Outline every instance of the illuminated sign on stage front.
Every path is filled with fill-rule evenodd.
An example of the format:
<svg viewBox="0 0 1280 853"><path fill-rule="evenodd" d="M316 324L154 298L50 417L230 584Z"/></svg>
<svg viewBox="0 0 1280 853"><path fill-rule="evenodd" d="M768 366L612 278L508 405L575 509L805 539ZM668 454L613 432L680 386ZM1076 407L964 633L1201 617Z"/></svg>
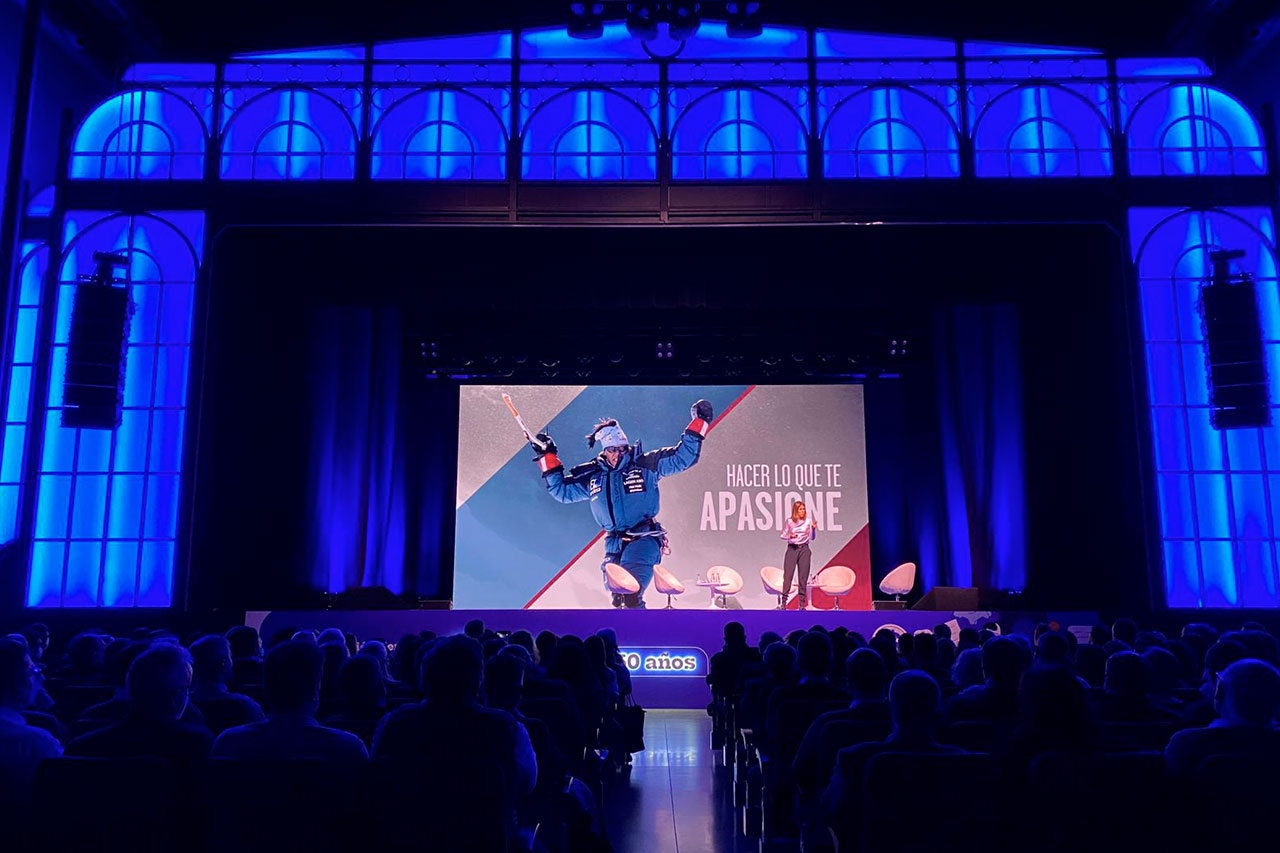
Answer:
<svg viewBox="0 0 1280 853"><path fill-rule="evenodd" d="M704 650L697 647L663 646L659 647L629 647L620 649L621 658L631 674L636 677L659 676L663 677L682 676L705 677L708 673L708 658Z"/></svg>

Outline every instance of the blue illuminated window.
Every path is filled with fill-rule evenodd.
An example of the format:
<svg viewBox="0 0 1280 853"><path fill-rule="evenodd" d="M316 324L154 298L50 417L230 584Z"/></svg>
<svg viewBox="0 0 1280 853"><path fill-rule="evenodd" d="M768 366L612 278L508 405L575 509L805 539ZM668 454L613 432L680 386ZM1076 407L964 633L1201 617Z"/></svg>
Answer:
<svg viewBox="0 0 1280 853"><path fill-rule="evenodd" d="M820 116L826 116L822 133L824 176L839 178L911 178L956 177L960 174L959 135L954 118L957 101L954 87L934 87L933 91L950 102L945 104L906 87L881 86L868 88L829 87L820 91Z"/></svg>
<svg viewBox="0 0 1280 853"><path fill-rule="evenodd" d="M1101 84L1092 86L1031 85L1006 90L985 103L979 103L990 94L990 86L971 87L974 131L975 172L980 177L1089 177L1109 176L1113 172L1109 126L1103 109L1107 89Z"/></svg>
<svg viewBox="0 0 1280 853"><path fill-rule="evenodd" d="M1140 176L1161 175L1185 176L1198 175L1263 175L1267 170L1265 143L1258 122L1239 101L1222 91L1203 84L1167 84L1129 82L1121 85L1121 107L1127 133L1131 174Z"/></svg>
<svg viewBox="0 0 1280 853"><path fill-rule="evenodd" d="M93 110L77 129L72 146L70 176L79 179L198 179L202 177L207 127L191 104L172 93L157 89L138 89L114 96Z"/></svg>
<svg viewBox="0 0 1280 853"><path fill-rule="evenodd" d="M1221 248L1246 250L1239 269L1254 273L1269 370L1271 404L1280 403L1280 297L1275 248L1275 222L1265 208L1237 208L1197 212L1171 208L1136 208L1130 212L1129 227L1140 288L1157 493L1165 570L1166 602L1173 607L1280 607L1280 585L1277 574L1277 533L1280 529L1280 416L1266 429L1216 430L1210 425L1205 354L1198 303L1200 289L1210 272L1209 252Z"/></svg>
<svg viewBox="0 0 1280 853"><path fill-rule="evenodd" d="M33 395L36 342L39 325L41 296L50 254L46 243L26 241L21 247L16 304L11 316L10 347L5 359L7 378L4 401L4 424L0 439L0 543L8 543L16 537Z"/></svg>
<svg viewBox="0 0 1280 853"><path fill-rule="evenodd" d="M522 176L528 180L655 180L657 176L657 90L641 89L624 95L609 89L554 90L528 89L522 92L523 141Z"/></svg>
<svg viewBox="0 0 1280 853"><path fill-rule="evenodd" d="M259 62L227 64L224 74L227 84L223 92L223 121L221 129L221 176L227 179L281 180L346 179L354 178L357 141L360 137L364 70L362 49L334 48L287 60L264 57Z"/></svg>
<svg viewBox="0 0 1280 853"><path fill-rule="evenodd" d="M372 138L372 176L376 179L502 180L505 176L507 135L502 114L491 104L468 92L449 89L436 89L413 93L397 101L375 121Z"/></svg>
<svg viewBox="0 0 1280 853"><path fill-rule="evenodd" d="M803 106L807 98L806 89L782 87L746 87L711 89L696 87L671 87L670 102L672 177L677 180L747 180L804 178L807 174L807 112Z"/></svg>
<svg viewBox="0 0 1280 853"><path fill-rule="evenodd" d="M204 214L196 212L158 212L142 216L76 211L67 213L63 232L64 254L59 281L44 437L39 468L27 602L31 607L166 606L171 603L195 289L204 236ZM131 262L127 274L135 307L127 348L122 424L115 430L77 429L61 427L62 394L72 302L77 274L93 270L92 252L109 250L127 254Z"/></svg>

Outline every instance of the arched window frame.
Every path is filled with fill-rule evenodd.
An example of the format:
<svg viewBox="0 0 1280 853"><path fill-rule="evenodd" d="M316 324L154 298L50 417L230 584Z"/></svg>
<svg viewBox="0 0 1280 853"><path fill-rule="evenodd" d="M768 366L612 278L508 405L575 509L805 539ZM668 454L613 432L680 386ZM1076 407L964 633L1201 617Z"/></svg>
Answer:
<svg viewBox="0 0 1280 853"><path fill-rule="evenodd" d="M825 177L848 178L900 179L906 177L935 178L954 178L960 176L960 142L962 137L958 122L937 99L911 85L886 82L865 84L853 91L844 94L830 107L820 130ZM894 90L907 94L932 107L943 118L949 145L942 149L932 149L927 145L924 133L904 120L887 118L878 120L862 128L852 148L838 150L833 147L830 130L842 111L859 98ZM893 150L862 152L860 145L861 139L871 127L888 122L901 125L909 129L922 143L918 153L923 165L922 174L917 176L905 176L896 173ZM888 157L888 174L867 175L862 173L861 156ZM830 165L837 156L851 157L853 164L853 175L838 174ZM949 164L944 174L930 174L930 161L944 156Z"/></svg>
<svg viewBox="0 0 1280 853"><path fill-rule="evenodd" d="M136 85L106 99L95 107L80 123L73 134L68 177L83 180L198 180L204 177L204 163L210 134L209 125L196 107L184 98L162 87ZM198 145L187 147L189 140L175 141L175 129L147 115L146 106L150 96L172 107L198 128L198 133L186 135L198 136ZM141 102L135 117L131 106L129 118L116 122L95 147L81 147L89 128L118 102L117 112L124 112L126 99L139 97ZM149 128L168 144L164 150L143 150L138 147L139 140L153 138ZM109 151L109 146L127 134L133 135L139 129L135 139L123 149ZM157 158L167 163L167 168L153 172L146 168L148 158ZM96 174L83 174L84 170L95 161L97 165ZM118 163L123 163L125 175L119 173ZM193 128L177 128L184 132Z"/></svg>
<svg viewBox="0 0 1280 853"><path fill-rule="evenodd" d="M1030 80L1002 91L983 105L971 119L975 173L980 177L1034 178L1105 178L1114 175L1112 156L1114 149L1114 136L1109 117L1100 107L1070 86L1051 80ZM1045 116L1043 108L1037 102L1037 115L1020 121L1001 134L1003 145L999 148L981 148L979 141L993 108L1006 98L1019 96L1028 91L1045 89L1079 101L1098 122L1090 131L1099 134L1106 142L1105 148L1080 146L1078 131L1060 120ZM1073 143L1069 150L1038 148L1012 149L1012 139L1019 129L1032 123L1050 123L1060 128ZM1013 167L1014 157L1035 156L1038 168L1035 173L1015 173ZM1103 160L1105 167L1091 174L1082 173L1082 153L1093 153ZM983 154L993 154L1002 159L1006 166L1004 174L996 174L983 169ZM1068 172L1049 169L1049 156L1068 156L1075 164L1075 170Z"/></svg>
<svg viewBox="0 0 1280 853"><path fill-rule="evenodd" d="M743 158L766 156L770 164L768 180L800 180L807 177L807 158L810 139L807 112L798 113L793 105L770 87L759 84L737 83L711 87L699 93L672 115L669 137L673 180L750 180L742 176ZM792 130L798 129L804 146L794 149L780 148L775 137L778 130L765 127L761 122L741 118L740 95L743 91L761 96L775 103L796 122ZM700 136L698 150L676 148L680 129L703 103L711 99L734 93L739 94L739 105L735 109L735 117L722 121ZM768 150L709 151L708 146L719 132L734 125L753 127L769 144ZM737 166L737 177L709 176L711 158L735 158ZM797 174L778 177L780 157L798 157ZM702 161L698 175L681 176L680 159ZM679 91L691 91L702 87L671 87L670 96Z"/></svg>
<svg viewBox="0 0 1280 853"><path fill-rule="evenodd" d="M316 87L297 85L277 85L254 93L225 117L219 136L221 163L220 173L223 180L349 180L355 178L355 163L360 137L359 129L349 110L332 94ZM251 151L229 151L233 130L251 108L263 101L282 95L290 97L289 118L275 121L258 130ZM343 118L339 125L349 132L343 142L349 144L346 150L331 150L325 135L314 125L294 118L294 97L300 94L314 97ZM280 127L289 127L289 144L284 151L262 151L261 147L268 134ZM295 127L304 129L317 141L318 151L293 151L292 134ZM279 175L258 175L258 163L265 157L283 158L284 164ZM320 174L315 177L293 174L296 159L306 168L307 158L318 158ZM228 174L236 169L233 158L248 158L250 162L248 175ZM349 168L343 168L340 174L326 174L326 165L335 160L349 161ZM223 97L235 90L228 88Z"/></svg>
<svg viewBox="0 0 1280 853"><path fill-rule="evenodd" d="M435 160L438 172L444 159L451 156L466 156L469 161L466 178L449 178L459 180L475 180L477 157L493 156L499 159L500 174L491 179L504 180L506 176L506 160L510 144L510 136L506 122L493 104L473 92L458 86L431 86L400 92L388 105L380 108L380 114L373 123L370 134L373 159L388 158L387 162L400 162L399 174L380 175L377 163L372 166L372 177L376 180L440 180L439 175L435 178L409 178L407 174L409 158L415 156ZM378 142L388 119L399 109L404 109L414 99L434 93L451 93L479 104L490 117L501 138L501 150L477 152L474 130L456 122L432 121L419 124L405 139L399 151L384 151L379 149ZM413 153L409 147L413 139L425 128L441 124L456 128L470 143L470 150L464 153L441 148L425 152Z"/></svg>
<svg viewBox="0 0 1280 853"><path fill-rule="evenodd" d="M1123 120L1129 154L1130 174L1140 177L1231 175L1265 175L1270 169L1262 127L1258 119L1238 98L1222 89L1197 79L1187 79L1167 82L1145 91L1131 107L1123 96L1121 102L1126 105ZM1146 118L1147 110L1158 110L1168 96L1180 89L1188 90L1188 97L1197 97L1196 93L1218 95L1238 109L1240 116L1248 119L1256 144L1238 142L1227 129L1222 120L1207 113L1188 112L1180 114L1171 122L1159 121L1152 126L1160 128L1154 145L1135 138L1135 125ZM1221 134L1226 146L1206 146L1196 145L1171 151L1165 144L1174 126L1188 122L1193 128L1201 122ZM1169 170L1170 157L1187 157L1191 167ZM1121 83L1122 96L1148 87L1131 81ZM1225 156L1226 168L1219 167L1216 160ZM1158 161L1159 169L1153 167L1153 160ZM1192 103L1191 110L1198 108Z"/></svg>
<svg viewBox="0 0 1280 853"><path fill-rule="evenodd" d="M603 180L592 175L592 163L605 156L588 152L561 153L560 147L566 135L576 127L596 127L600 127L619 141L620 149L616 154L610 153L606 159L618 158L621 177L607 179L627 182L656 180L660 137L657 125L641 104L623 90L610 86L574 86L558 90L529 109L520 127L521 173L525 180L584 181ZM608 124L590 117L572 122L567 126L558 128L548 150L530 152L530 131L551 104L583 93L590 94L601 93L608 99L614 99L643 120L640 126L647 131L646 138L650 143L643 152L627 148L624 143L625 135ZM560 159L587 157L587 176L560 177ZM536 158L551 158L551 178L527 177ZM642 175L635 175L629 162L647 158L650 162ZM531 89L524 89L520 94L522 100Z"/></svg>

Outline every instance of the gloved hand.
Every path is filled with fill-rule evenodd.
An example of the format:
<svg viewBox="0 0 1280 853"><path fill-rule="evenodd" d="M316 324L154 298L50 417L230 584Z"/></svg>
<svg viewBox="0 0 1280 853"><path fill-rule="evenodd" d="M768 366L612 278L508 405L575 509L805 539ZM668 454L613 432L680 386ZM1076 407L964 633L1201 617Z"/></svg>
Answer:
<svg viewBox="0 0 1280 853"><path fill-rule="evenodd" d="M536 439L543 444L542 450L531 440L530 445L533 449L537 458L540 459L545 455L557 455L557 447L553 439L544 432L536 434Z"/></svg>
<svg viewBox="0 0 1280 853"><path fill-rule="evenodd" d="M691 419L700 419L709 424L714 421L714 415L713 408L709 401L702 399L693 404L691 408Z"/></svg>

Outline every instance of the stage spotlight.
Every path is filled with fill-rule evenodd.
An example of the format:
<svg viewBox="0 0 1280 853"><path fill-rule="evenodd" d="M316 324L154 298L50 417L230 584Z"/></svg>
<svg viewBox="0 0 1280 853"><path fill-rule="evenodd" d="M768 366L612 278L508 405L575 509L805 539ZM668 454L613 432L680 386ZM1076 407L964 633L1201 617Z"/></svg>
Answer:
<svg viewBox="0 0 1280 853"><path fill-rule="evenodd" d="M569 5L567 27L569 37L581 39L590 39L599 38L603 33L605 6L604 2L571 2Z"/></svg>
<svg viewBox="0 0 1280 853"><path fill-rule="evenodd" d="M655 2L632 2L627 4L627 13L626 26L630 35L645 41L655 39L658 35L658 20L659 4Z"/></svg>
<svg viewBox="0 0 1280 853"><path fill-rule="evenodd" d="M699 29L701 21L700 14L700 4L696 2L672 2L667 4L667 16L670 37L677 40L685 40L693 37Z"/></svg>
<svg viewBox="0 0 1280 853"><path fill-rule="evenodd" d="M761 35L763 30L762 2L726 2L727 35L734 38L749 38Z"/></svg>

